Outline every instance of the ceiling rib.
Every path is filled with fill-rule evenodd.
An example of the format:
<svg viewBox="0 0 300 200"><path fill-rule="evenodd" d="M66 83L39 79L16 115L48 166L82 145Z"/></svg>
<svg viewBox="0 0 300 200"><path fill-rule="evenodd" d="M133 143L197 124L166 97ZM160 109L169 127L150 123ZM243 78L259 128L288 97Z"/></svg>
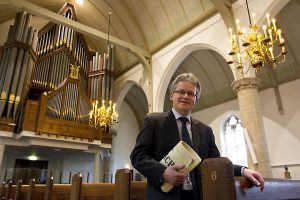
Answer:
<svg viewBox="0 0 300 200"><path fill-rule="evenodd" d="M105 39L107 38L107 34L105 33L85 25L75 21L66 18L54 12L48 10L44 8L31 3L26 1L12 0L1 0L0 5L9 5L13 7L14 9L19 10L24 10L31 14L36 15L55 23L68 27L85 35L88 35L96 39ZM151 54L147 51L139 47L138 47L114 37L110 37L111 43L126 49L138 56L142 61L147 63L146 59L151 58Z"/></svg>

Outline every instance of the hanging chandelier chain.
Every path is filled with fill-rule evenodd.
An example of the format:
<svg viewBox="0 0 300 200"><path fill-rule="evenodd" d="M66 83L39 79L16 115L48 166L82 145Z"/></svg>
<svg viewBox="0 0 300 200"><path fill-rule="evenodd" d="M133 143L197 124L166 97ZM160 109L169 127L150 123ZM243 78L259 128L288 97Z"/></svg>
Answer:
<svg viewBox="0 0 300 200"><path fill-rule="evenodd" d="M110 33L111 19L112 11L111 4L111 0L109 2L108 17L108 29L107 36L108 34L107 39L107 46L111 45L110 44Z"/></svg>
<svg viewBox="0 0 300 200"><path fill-rule="evenodd" d="M248 0L245 0L246 2L247 9L248 15L250 26L252 26L252 24L250 14L248 2Z"/></svg>

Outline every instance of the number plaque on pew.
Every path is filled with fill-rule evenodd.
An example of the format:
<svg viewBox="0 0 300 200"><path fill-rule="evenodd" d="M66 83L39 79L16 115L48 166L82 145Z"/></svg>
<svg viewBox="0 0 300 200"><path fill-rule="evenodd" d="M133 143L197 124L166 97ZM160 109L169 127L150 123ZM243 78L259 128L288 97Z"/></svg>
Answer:
<svg viewBox="0 0 300 200"><path fill-rule="evenodd" d="M224 156L220 158L212 158L204 160L201 166L202 186L203 196L203 200L236 200L235 185L233 166L230 160Z"/></svg>

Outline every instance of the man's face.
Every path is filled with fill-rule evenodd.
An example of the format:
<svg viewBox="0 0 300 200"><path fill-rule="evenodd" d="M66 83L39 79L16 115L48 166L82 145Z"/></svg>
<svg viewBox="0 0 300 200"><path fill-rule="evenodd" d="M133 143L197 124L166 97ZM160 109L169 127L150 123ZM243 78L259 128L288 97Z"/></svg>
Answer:
<svg viewBox="0 0 300 200"><path fill-rule="evenodd" d="M173 108L179 113L183 116L189 114L194 107L196 101L196 97L195 95L197 90L196 89L195 85L193 84L189 81L185 81L183 82L179 82L173 94L171 94L170 99L171 100L173 104Z"/></svg>

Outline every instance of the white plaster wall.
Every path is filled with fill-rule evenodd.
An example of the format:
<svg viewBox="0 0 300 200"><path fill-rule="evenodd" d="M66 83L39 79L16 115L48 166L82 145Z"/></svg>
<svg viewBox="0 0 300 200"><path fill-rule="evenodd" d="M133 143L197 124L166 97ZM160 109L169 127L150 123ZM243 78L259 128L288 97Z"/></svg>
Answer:
<svg viewBox="0 0 300 200"><path fill-rule="evenodd" d="M131 81L135 82L142 87L143 87L143 82L145 82L145 80L143 78L143 74L144 70L142 65L140 64L139 64L121 76L116 79L114 85L114 91L115 97L119 97L118 96L124 87L124 84L125 86L126 82Z"/></svg>
<svg viewBox="0 0 300 200"><path fill-rule="evenodd" d="M218 147L222 156L224 156L225 149L223 149L224 139L221 134L223 130L223 126L227 118L232 114L238 117L240 117L238 101L234 100L209 108L199 112L193 113L192 115L199 120L208 125L212 128L215 136L215 140ZM201 103L201 98L200 96L200 102L198 103Z"/></svg>
<svg viewBox="0 0 300 200"><path fill-rule="evenodd" d="M283 173L282 170L284 165L292 166L291 169L293 169L292 177L298 177L300 180L300 159L299 155L300 149L300 133L299 129L300 113L300 93L297 91L300 91L300 79L293 81L279 86L279 89L282 101L284 112L283 116L279 114L275 97L274 92L272 89L267 90L260 93L260 99L262 108L262 112L264 116L264 122L267 139L270 155L271 163L274 169L276 168L274 172L274 176L282 177ZM280 174L277 169L277 168L281 168Z"/></svg>
<svg viewBox="0 0 300 200"><path fill-rule="evenodd" d="M114 98L116 101L116 109L118 113L120 109L120 106L123 102L126 95L132 85L135 84L139 85L142 88L146 95L148 102L151 104L152 101L151 88L149 84L150 82L146 74L146 69L140 64L139 64L121 76L116 79L114 85Z"/></svg>
<svg viewBox="0 0 300 200"><path fill-rule="evenodd" d="M71 176L72 176L76 173L80 172L82 174L83 182L87 182L87 177L89 172L89 182L93 182L94 163L94 161L90 156L86 158L77 158L70 156L69 158L65 158L63 161L63 174L62 181L63 183L67 183L69 180L69 176L71 171L72 172Z"/></svg>
<svg viewBox="0 0 300 200"><path fill-rule="evenodd" d="M117 132L117 136L113 136L112 150L111 159L114 164L113 167L112 172L115 173L117 169L124 168L128 168L133 169L130 159L130 154L132 150L134 147L136 140L136 138L139 132L139 128L136 117L129 106L126 102L123 102L120 109L119 115L119 119L120 119L117 127L116 128Z"/></svg>

